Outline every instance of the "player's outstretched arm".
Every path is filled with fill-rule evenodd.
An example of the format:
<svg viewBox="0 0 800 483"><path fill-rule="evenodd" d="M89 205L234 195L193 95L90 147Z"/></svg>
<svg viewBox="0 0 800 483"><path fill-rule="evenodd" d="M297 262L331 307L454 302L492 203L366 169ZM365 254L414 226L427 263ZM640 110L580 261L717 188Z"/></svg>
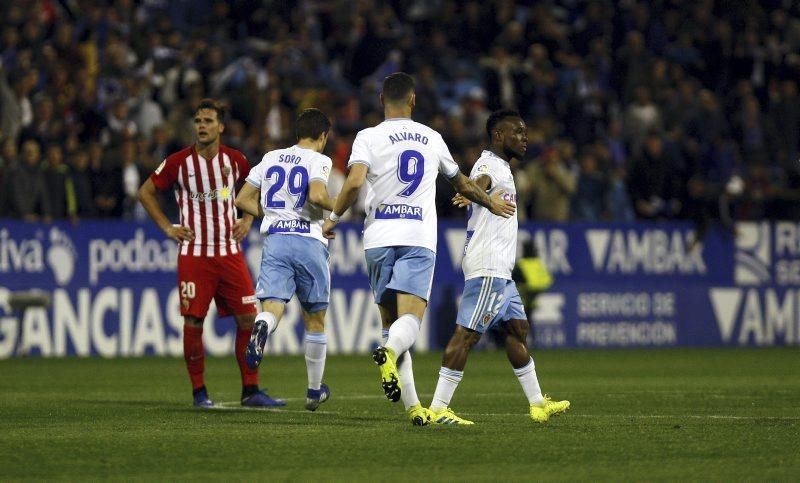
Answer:
<svg viewBox="0 0 800 483"><path fill-rule="evenodd" d="M465 176L463 173L459 172L456 176L448 179L455 189L466 198L489 209L495 215L507 218L515 214L516 208L515 204L503 199L504 190L500 190L494 193L491 197L474 181Z"/></svg>
<svg viewBox="0 0 800 483"><path fill-rule="evenodd" d="M330 197L328 193L326 184L321 181L311 181L309 184L309 192L308 197L310 202L315 205L326 210L331 211L334 209L334 204L336 200L336 197Z"/></svg>
<svg viewBox="0 0 800 483"><path fill-rule="evenodd" d="M336 236L332 231L338 222L338 218L342 215L356 202L359 192L365 181L368 170L368 165L357 163L352 165L343 185L341 192L337 195L333 208L329 217L324 221L322 229L323 235L330 240Z"/></svg>
<svg viewBox="0 0 800 483"><path fill-rule="evenodd" d="M471 201L459 193L455 193L457 194L451 200L453 205L460 208L464 208L472 203ZM482 175L475 180L475 183L482 189L486 192L491 188L491 177L484 175Z"/></svg>
<svg viewBox="0 0 800 483"><path fill-rule="evenodd" d="M259 201L260 195L260 190L248 182L245 182L236 197L234 203L237 208L254 217L263 217L263 212Z"/></svg>
<svg viewBox="0 0 800 483"><path fill-rule="evenodd" d="M189 241L194 239L194 233L190 228L178 225L173 225L163 212L160 207L157 197L157 189L152 181L149 177L140 188L137 194L138 199L151 218L168 237L176 241Z"/></svg>

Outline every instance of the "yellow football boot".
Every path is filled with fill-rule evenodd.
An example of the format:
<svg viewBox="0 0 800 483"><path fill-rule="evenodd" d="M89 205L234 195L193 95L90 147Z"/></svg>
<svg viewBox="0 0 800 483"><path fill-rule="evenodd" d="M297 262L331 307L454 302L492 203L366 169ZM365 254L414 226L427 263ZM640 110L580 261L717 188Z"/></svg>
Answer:
<svg viewBox="0 0 800 483"><path fill-rule="evenodd" d="M459 425L473 425L475 422L458 417L450 408L444 408L443 410L436 412L430 411L430 418L431 424L440 425L448 425L452 424Z"/></svg>
<svg viewBox="0 0 800 483"><path fill-rule="evenodd" d="M415 426L424 426L430 424L430 413L428 409L421 406L421 404L418 404L407 409L407 413L411 422Z"/></svg>
<svg viewBox="0 0 800 483"><path fill-rule="evenodd" d="M397 357L393 350L385 347L379 346L374 351L372 355L374 361L379 367L381 375L381 381L382 387L387 398L393 402L399 401L401 397L401 385L399 380L399 376L396 364Z"/></svg>

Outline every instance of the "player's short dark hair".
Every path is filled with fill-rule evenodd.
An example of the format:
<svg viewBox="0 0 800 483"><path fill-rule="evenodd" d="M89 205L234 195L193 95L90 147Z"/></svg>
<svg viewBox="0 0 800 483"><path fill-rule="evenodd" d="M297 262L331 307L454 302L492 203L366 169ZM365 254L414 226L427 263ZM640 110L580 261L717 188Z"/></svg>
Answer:
<svg viewBox="0 0 800 483"><path fill-rule="evenodd" d="M331 127L331 122L327 115L320 110L315 108L309 108L301 112L297 118L295 130L297 141L305 138L318 139L321 134L328 132Z"/></svg>
<svg viewBox="0 0 800 483"><path fill-rule="evenodd" d="M385 101L395 102L405 100L414 90L414 79L409 75L403 72L396 72L389 75L384 79L383 84L382 93Z"/></svg>
<svg viewBox="0 0 800 483"><path fill-rule="evenodd" d="M506 119L511 118L521 118L520 114L518 111L510 109L503 109L492 112L487 120L486 125L486 131L490 141L492 140L492 134L499 123Z"/></svg>
<svg viewBox="0 0 800 483"><path fill-rule="evenodd" d="M204 109L214 110L217 114L218 121L223 123L225 112L225 107L219 102L213 99L209 98L205 98L200 101L195 110L195 114L201 110Z"/></svg>

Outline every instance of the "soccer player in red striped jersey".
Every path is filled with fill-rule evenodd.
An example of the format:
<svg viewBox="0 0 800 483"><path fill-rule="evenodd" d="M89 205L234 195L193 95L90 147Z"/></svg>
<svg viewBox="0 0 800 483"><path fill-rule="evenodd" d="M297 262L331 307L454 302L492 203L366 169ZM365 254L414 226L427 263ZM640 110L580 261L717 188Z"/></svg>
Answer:
<svg viewBox="0 0 800 483"><path fill-rule="evenodd" d="M251 277L239 243L250 230L254 218L246 213L238 220L234 204L236 185L245 179L251 169L243 153L219 143L224 127L224 110L219 103L211 99L204 99L199 104L193 117L197 143L167 157L139 189L139 200L150 216L168 237L179 243L178 277L181 305L180 310L184 320L184 355L192 386L195 406L209 408L215 405L208 395L204 380L204 349L202 340L203 324L212 297L216 302L220 316L234 315L237 326L235 351L242 378L242 406L285 406L284 401L271 398L258 388L258 372L248 367L245 361L245 352L257 311L257 303ZM165 190L174 188L180 214L179 224L172 224L161 209L157 197L157 190Z"/></svg>

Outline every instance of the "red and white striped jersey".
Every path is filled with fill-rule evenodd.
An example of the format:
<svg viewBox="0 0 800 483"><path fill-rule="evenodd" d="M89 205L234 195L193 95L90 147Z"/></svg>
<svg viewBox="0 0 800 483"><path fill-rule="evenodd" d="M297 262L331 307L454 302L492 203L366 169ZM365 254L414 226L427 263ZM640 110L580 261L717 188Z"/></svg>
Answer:
<svg viewBox="0 0 800 483"><path fill-rule="evenodd" d="M249 163L241 152L221 144L218 154L211 159L206 159L199 155L193 145L171 155L166 158L150 177L156 188L163 191L173 186L180 211L180 224L194 230L195 240L180 242L180 254L184 255L212 257L238 253L241 249L238 242L233 240L233 226L236 220L236 209L234 205L236 183L248 176L250 169Z"/></svg>

